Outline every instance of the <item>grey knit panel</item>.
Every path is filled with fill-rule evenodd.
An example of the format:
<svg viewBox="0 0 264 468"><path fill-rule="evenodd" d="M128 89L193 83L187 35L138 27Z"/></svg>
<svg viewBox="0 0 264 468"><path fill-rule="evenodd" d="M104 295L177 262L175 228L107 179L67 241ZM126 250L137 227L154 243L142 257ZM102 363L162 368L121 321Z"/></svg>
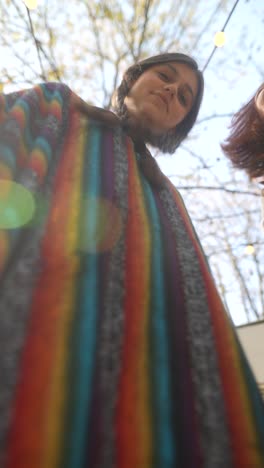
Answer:
<svg viewBox="0 0 264 468"><path fill-rule="evenodd" d="M68 123L67 110L70 101L65 100L64 107L65 111L61 124L51 115L44 120L42 130L46 126L51 128L56 139L56 145L53 152L52 159L43 189L39 192L38 181L35 173L27 168L17 174L16 182L21 184L34 195L38 212L37 216L32 222L32 226L21 230L16 240L12 245L12 252L0 283L0 416L0 467L4 466L5 446L12 413L15 390L19 375L20 362L27 331L33 290L37 279L41 272L42 266L40 259L40 243L44 234L56 170L60 159L63 137L67 130ZM38 204L42 205L40 211Z"/></svg>
<svg viewBox="0 0 264 468"><path fill-rule="evenodd" d="M204 282L201 276L201 271L198 258L192 242L186 234L186 229L177 207L169 190L165 188L161 193L161 198L168 217L175 233L176 239L175 247L178 255L184 283L184 292L187 310L188 338L190 352L192 363L192 375L196 398L195 404L198 416L199 431L201 438L204 459L203 468L230 468L232 464L228 430L220 377L211 320L207 299Z"/></svg>
<svg viewBox="0 0 264 468"><path fill-rule="evenodd" d="M39 242L43 234L44 227L43 222L36 226L22 231L17 242L9 265L1 283L0 294L0 412L1 416L0 421L0 452L2 453L12 410L12 403L19 370L21 354L23 347L27 330L32 292L41 267L39 260ZM34 193L36 189L37 181L35 174L31 171L24 171L20 176L18 180L27 189Z"/></svg>
<svg viewBox="0 0 264 468"><path fill-rule="evenodd" d="M122 221L122 229L121 234L111 253L109 273L109 279L104 299L104 307L103 320L100 327L99 346L100 346L99 355L100 382L102 395L100 409L102 416L103 444L101 455L100 468L111 468L116 466L115 459L115 437L114 420L118 391L118 386L121 363L121 354L123 342L124 314L123 308L124 290L125 258L125 229L128 211L128 195L127 191L128 183L128 165L125 138L120 130L115 130L114 137L114 152L115 162L114 166L115 174L115 194Z"/></svg>

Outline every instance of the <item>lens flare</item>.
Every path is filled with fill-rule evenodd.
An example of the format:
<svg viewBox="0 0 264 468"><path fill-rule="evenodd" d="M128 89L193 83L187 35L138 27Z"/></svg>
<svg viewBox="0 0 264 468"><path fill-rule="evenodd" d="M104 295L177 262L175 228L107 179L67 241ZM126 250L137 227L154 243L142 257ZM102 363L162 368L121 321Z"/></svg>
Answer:
<svg viewBox="0 0 264 468"><path fill-rule="evenodd" d="M85 213L79 247L82 252L92 253L105 252L113 248L120 236L122 229L122 221L120 213L117 207L106 199L91 197L84 200L83 210Z"/></svg>
<svg viewBox="0 0 264 468"><path fill-rule="evenodd" d="M216 47L221 47L225 44L226 40L226 37L224 32L222 31L218 32L217 32L214 37L214 43Z"/></svg>
<svg viewBox="0 0 264 468"><path fill-rule="evenodd" d="M0 229L15 229L23 226L27 224L32 218L34 214L35 208L35 201L33 195L26 188L19 184L9 180L5 180L1 179L0 182Z"/></svg>

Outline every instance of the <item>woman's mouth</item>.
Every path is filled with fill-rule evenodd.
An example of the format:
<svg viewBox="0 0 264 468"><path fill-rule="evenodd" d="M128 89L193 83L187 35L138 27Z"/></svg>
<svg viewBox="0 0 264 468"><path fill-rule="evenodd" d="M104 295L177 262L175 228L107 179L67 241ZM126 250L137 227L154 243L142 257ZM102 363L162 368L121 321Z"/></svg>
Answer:
<svg viewBox="0 0 264 468"><path fill-rule="evenodd" d="M158 92L153 92L153 94L159 98L164 104L166 108L167 113L168 111L168 104L167 100L163 94Z"/></svg>

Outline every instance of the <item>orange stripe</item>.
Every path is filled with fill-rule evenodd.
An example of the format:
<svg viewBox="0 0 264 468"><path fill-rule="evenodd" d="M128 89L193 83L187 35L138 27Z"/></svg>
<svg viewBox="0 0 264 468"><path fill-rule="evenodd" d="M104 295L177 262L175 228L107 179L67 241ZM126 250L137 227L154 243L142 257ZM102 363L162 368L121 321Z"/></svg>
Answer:
<svg viewBox="0 0 264 468"><path fill-rule="evenodd" d="M47 158L40 149L34 149L30 155L30 159L28 163L28 167L34 171L38 176L39 180L42 182L47 173L48 165Z"/></svg>
<svg viewBox="0 0 264 468"><path fill-rule="evenodd" d="M68 199L71 200L72 190L72 184L71 173L75 158L75 153L72 149L74 145L75 134L72 130L65 143L65 152L61 156L61 161L54 185L53 203L44 241L43 254L44 269L38 280L31 310L32 318L29 327L29 332L23 355L21 369L21 376L16 395L14 420L12 424L7 468L34 468L42 466L45 449L43 445L49 419L47 412L47 405L52 385L52 376L57 337L61 319L61 314L64 310L65 301L64 296L68 289L68 285L71 280L71 276L75 270L75 264L69 261L66 242L66 230L69 222Z"/></svg>
<svg viewBox="0 0 264 468"><path fill-rule="evenodd" d="M127 247L125 293L125 325L123 363L120 382L118 407L117 412L117 435L118 445L117 450L118 468L148 468L150 464L151 443L150 422L150 404L148 372L148 347L147 326L149 303L149 284L150 278L149 261L145 259L150 256L150 236L144 203L144 199L132 147L128 140L128 158L129 168L128 195L129 215L127 229Z"/></svg>
<svg viewBox="0 0 264 468"><path fill-rule="evenodd" d="M50 396L47 409L46 439L43 466L51 468L59 466L60 459L63 445L63 437L65 433L65 423L64 419L65 415L67 400L67 394L66 390L68 383L67 371L69 350L69 338L72 326L75 296L76 290L74 281L76 273L78 273L80 264L79 257L73 254L77 250L79 238L79 221L80 211L79 211L82 186L81 182L83 169L85 134L84 128L82 131L78 131L78 135L70 141L66 151L75 154L74 166L72 168L72 194L67 203L69 212L68 223L66 227L66 239L65 250L71 258L72 269L71 274L68 279L68 284L64 286L64 292L60 307L61 307L61 316L60 323L54 355L54 366L51 384ZM87 128L87 120L85 126L85 131ZM50 238L51 244L54 240Z"/></svg>
<svg viewBox="0 0 264 468"><path fill-rule="evenodd" d="M0 230L0 275L4 268L9 252L9 239L8 232L3 230Z"/></svg>
<svg viewBox="0 0 264 468"><path fill-rule="evenodd" d="M15 105L12 109L10 113L13 118L18 122L20 129L24 129L25 128L26 120L26 115L24 109L19 106L20 105Z"/></svg>
<svg viewBox="0 0 264 468"><path fill-rule="evenodd" d="M0 93L0 124L2 124L6 118L7 113L6 112L5 110L6 106L6 100L4 94Z"/></svg>
<svg viewBox="0 0 264 468"><path fill-rule="evenodd" d="M60 121L62 117L62 107L60 103L55 96L51 101L46 100L45 93L43 93L43 91L42 86L36 86L35 90L39 96L40 100L39 102L40 106L40 111L42 115L44 115L48 113L49 115L53 115L56 119Z"/></svg>
<svg viewBox="0 0 264 468"><path fill-rule="evenodd" d="M205 260L204 255L198 242L195 235L183 202L180 196L175 189L170 183L174 199L178 207L187 230L197 253L206 288L209 307L211 314L219 366L227 414L227 418L230 431L231 445L234 462L234 468L246 468L251 467L258 468L262 468L262 462L256 450L256 431L251 413L250 404L245 382L245 378L241 367L239 353L234 337L234 332L226 313Z"/></svg>
<svg viewBox="0 0 264 468"><path fill-rule="evenodd" d="M7 164L4 163L0 161L0 180L3 179L7 180L11 180L13 179L13 175L12 171Z"/></svg>

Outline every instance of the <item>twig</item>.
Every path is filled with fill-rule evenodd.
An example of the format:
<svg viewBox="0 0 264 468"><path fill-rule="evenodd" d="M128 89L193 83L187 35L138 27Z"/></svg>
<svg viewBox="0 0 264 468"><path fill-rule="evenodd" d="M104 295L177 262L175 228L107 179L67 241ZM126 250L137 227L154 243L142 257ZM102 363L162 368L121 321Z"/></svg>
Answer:
<svg viewBox="0 0 264 468"><path fill-rule="evenodd" d="M40 52L40 43L36 37L35 34L31 17L29 9L26 7L28 17L30 28L31 33L33 37L37 51L37 53L41 70L41 77L44 81L48 80L46 78Z"/></svg>

